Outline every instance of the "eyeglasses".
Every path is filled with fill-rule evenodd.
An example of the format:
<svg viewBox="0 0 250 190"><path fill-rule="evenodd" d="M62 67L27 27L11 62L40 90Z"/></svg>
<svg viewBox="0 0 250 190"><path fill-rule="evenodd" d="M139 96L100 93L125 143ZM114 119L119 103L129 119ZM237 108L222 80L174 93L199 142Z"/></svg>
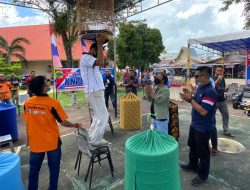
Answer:
<svg viewBox="0 0 250 190"><path fill-rule="evenodd" d="M204 76L202 75L194 75L195 78L197 78L201 76Z"/></svg>

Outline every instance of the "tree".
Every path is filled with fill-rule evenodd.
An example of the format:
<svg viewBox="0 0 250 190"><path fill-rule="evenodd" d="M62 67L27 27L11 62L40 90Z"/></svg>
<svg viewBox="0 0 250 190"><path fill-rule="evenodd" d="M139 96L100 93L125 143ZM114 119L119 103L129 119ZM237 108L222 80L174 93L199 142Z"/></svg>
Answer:
<svg viewBox="0 0 250 190"><path fill-rule="evenodd" d="M76 41L78 36L76 19L77 17L76 11L76 7L71 5L68 3L63 3L59 1L53 0L20 0L19 2L24 3L22 4L28 5L41 10L42 11L48 14L53 20L53 29L56 34L61 36L62 38L64 48L67 59L67 67L73 67L73 63L72 48L73 45ZM16 2L13 0L13 4L14 3Z"/></svg>
<svg viewBox="0 0 250 190"><path fill-rule="evenodd" d="M223 1L224 7L223 7L219 10L224 11L225 11L229 9L229 8L233 3L237 4L240 3L244 3L244 9L242 14L243 14L244 17L245 15L245 24L244 28L247 29L249 29L250 25L250 1L242 0L225 0Z"/></svg>
<svg viewBox="0 0 250 190"><path fill-rule="evenodd" d="M132 21L127 23L121 23L119 27L119 34L117 38L117 43L118 65L119 68L123 68L127 65L131 66L135 66L138 68L144 67L148 67L149 65L154 63L159 62L159 58L160 54L164 49L164 47L161 34L159 30L150 28L144 22L138 21ZM112 43L109 47L109 51L112 52Z"/></svg>
<svg viewBox="0 0 250 190"><path fill-rule="evenodd" d="M8 76L8 75L13 72L15 73L19 73L17 72L21 71L21 64L19 63L15 63L11 65L10 64L6 64L4 58L1 58L0 56L0 73L3 73Z"/></svg>
<svg viewBox="0 0 250 190"><path fill-rule="evenodd" d="M26 50L25 49L23 46L23 44L30 44L29 40L26 40L28 39L22 37L18 37L13 40L12 40L10 44L8 42L4 37L0 36L0 54L5 58L5 62L10 65L11 65L11 59L14 57L21 61L22 62L27 62L26 58L25 57Z"/></svg>

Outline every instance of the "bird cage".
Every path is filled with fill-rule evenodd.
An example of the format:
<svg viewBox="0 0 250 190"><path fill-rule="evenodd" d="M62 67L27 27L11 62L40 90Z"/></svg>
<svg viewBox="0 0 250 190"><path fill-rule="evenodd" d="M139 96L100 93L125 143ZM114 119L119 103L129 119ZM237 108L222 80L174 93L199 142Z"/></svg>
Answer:
<svg viewBox="0 0 250 190"><path fill-rule="evenodd" d="M97 33L105 33L111 35L113 34L114 30L114 0L77 0L77 15L78 29L79 35L82 35L82 38L89 39L95 39Z"/></svg>

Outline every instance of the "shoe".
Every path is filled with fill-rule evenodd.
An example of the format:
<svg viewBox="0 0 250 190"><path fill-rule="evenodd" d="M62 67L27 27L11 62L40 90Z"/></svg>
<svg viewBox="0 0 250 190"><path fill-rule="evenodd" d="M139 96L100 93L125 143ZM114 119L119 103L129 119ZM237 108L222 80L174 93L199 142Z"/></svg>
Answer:
<svg viewBox="0 0 250 190"><path fill-rule="evenodd" d="M191 182L191 183L193 186L197 186L205 182L207 180L202 179L197 176L198 177L193 178Z"/></svg>
<svg viewBox="0 0 250 190"><path fill-rule="evenodd" d="M109 142L104 139L103 138L100 142L96 143L91 143L90 145L94 147L99 147L111 145L112 143Z"/></svg>
<svg viewBox="0 0 250 190"><path fill-rule="evenodd" d="M196 167L192 167L191 165L187 164L180 164L180 167L184 170L189 172L192 171L193 172L197 172L198 168Z"/></svg>
<svg viewBox="0 0 250 190"><path fill-rule="evenodd" d="M223 132L222 134L229 137L236 137L233 135L229 132Z"/></svg>
<svg viewBox="0 0 250 190"><path fill-rule="evenodd" d="M212 156L218 156L219 152L219 150L217 149L212 148L211 151Z"/></svg>

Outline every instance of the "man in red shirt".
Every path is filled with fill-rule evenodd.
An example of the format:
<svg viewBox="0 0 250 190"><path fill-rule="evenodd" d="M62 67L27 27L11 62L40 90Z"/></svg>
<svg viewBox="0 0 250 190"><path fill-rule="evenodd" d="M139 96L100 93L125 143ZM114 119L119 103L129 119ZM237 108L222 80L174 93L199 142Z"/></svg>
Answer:
<svg viewBox="0 0 250 190"><path fill-rule="evenodd" d="M30 97L34 96L33 95L30 90L29 87L30 82L35 76L35 71L31 71L30 74L30 76L26 79L25 84L26 82L27 94L29 94Z"/></svg>

